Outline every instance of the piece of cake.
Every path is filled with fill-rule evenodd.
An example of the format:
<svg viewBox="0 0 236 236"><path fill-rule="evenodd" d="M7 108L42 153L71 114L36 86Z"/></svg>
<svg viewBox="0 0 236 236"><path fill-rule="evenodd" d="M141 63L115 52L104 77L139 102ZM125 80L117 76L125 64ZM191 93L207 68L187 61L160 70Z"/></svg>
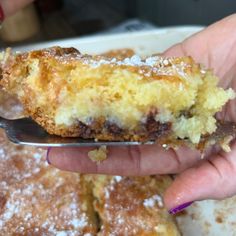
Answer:
<svg viewBox="0 0 236 236"><path fill-rule="evenodd" d="M189 57L177 58L163 58L155 56L142 59L136 55L123 59L119 59L102 56L93 56L83 55L73 48L66 48L55 47L47 49L19 54L15 54L7 51L1 55L2 78L0 83L7 92L17 96L23 105L26 114L30 116L50 133L66 137L72 137L93 138L97 140L124 140L145 142L151 140L168 140L172 142L176 140L187 140L194 145L200 143L201 137L213 133L217 128L216 124L215 113L221 110L228 100L234 98L236 93L231 89L225 90L217 86L218 80L210 70L204 70Z"/></svg>
<svg viewBox="0 0 236 236"><path fill-rule="evenodd" d="M0 235L23 236L23 235L46 236L53 236L57 235L64 236L77 236L81 235L93 236L98 232L97 217L93 207L93 198L91 190L84 177L76 173L71 173L62 171L48 165L45 156L46 152L40 149L18 146L10 143L6 138L2 129L0 132Z"/></svg>
<svg viewBox="0 0 236 236"><path fill-rule="evenodd" d="M97 176L87 176L87 179L93 183L93 191L95 198L94 206L100 216L101 228L98 235L102 236L115 235L113 236L125 235L134 236L138 235L143 236L175 236L180 235L179 231L175 223L173 218L164 207L162 200L162 195L164 191L169 185L171 183L171 179L167 176L160 176L132 177L128 177L96 175Z"/></svg>

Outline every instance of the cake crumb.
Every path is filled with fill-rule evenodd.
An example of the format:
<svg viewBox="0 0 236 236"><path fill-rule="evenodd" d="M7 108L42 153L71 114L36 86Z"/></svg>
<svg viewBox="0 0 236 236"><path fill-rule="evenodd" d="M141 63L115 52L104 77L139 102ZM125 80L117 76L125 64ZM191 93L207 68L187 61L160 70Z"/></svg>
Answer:
<svg viewBox="0 0 236 236"><path fill-rule="evenodd" d="M222 217L218 216L217 216L215 220L216 222L220 224L224 222L223 221Z"/></svg>
<svg viewBox="0 0 236 236"><path fill-rule="evenodd" d="M107 159L107 147L104 145L101 146L97 149L90 151L88 153L89 158L94 162L96 162L98 164L106 159Z"/></svg>

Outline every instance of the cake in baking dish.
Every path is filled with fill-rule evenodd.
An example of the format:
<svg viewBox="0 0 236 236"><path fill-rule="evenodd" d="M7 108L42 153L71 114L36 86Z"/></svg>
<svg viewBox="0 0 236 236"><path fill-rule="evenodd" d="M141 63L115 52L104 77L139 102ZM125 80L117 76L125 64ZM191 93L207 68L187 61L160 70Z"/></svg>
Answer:
<svg viewBox="0 0 236 236"><path fill-rule="evenodd" d="M194 144L198 144L202 136L213 133L216 129L216 120L214 116L228 100L234 98L235 94L232 89L224 90L217 86L217 79L210 70L202 69L200 65L196 64L191 57L175 58L162 58L158 56L154 56L143 59L136 55L125 58L113 58L109 56L95 56L83 55L73 48L66 48L54 47L42 50L15 54L7 51L1 55L2 78L0 83L6 91L17 96L23 105L26 114L30 116L50 133L66 137L72 137L93 138L99 140L119 140L144 141L166 139L170 140L185 139Z"/></svg>
<svg viewBox="0 0 236 236"><path fill-rule="evenodd" d="M168 176L152 177L131 177L88 175L80 175L77 173L72 173L59 170L47 164L45 155L47 151L31 147L25 147L14 145L8 141L3 131L0 131L0 236L20 236L27 235L32 236L93 236L98 235L105 236L111 235L118 236L122 235L137 236L173 236L180 235L178 228L173 217L167 214L167 210L163 207L162 196L163 192L167 188L171 181Z"/></svg>

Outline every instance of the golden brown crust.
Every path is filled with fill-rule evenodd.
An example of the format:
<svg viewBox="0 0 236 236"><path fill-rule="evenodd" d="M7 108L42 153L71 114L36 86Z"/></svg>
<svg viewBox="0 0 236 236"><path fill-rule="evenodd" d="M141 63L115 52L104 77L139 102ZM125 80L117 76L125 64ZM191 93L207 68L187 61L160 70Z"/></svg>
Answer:
<svg viewBox="0 0 236 236"><path fill-rule="evenodd" d="M101 56L104 56L110 58L115 58L119 60L122 60L123 59L132 57L134 54L135 56L135 54L134 50L127 48L122 48L124 49L111 50L105 53L101 54Z"/></svg>

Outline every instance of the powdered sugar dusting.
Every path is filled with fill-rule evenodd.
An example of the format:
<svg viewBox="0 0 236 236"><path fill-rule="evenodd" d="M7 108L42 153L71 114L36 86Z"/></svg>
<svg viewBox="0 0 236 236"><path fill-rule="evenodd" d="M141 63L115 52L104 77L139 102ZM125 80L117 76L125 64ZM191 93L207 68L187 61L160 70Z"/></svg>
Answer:
<svg viewBox="0 0 236 236"><path fill-rule="evenodd" d="M122 59L124 60L119 60L115 58L110 59L108 58L92 58L94 57L83 58L83 63L90 66L94 68L97 68L104 65L119 66L128 66L140 68L142 68L138 70L138 73L142 74L146 77L151 77L153 74L161 76L162 75L177 75L184 78L186 77L186 71L185 73L186 67L187 69L189 65L183 61L179 63L175 63L173 58L164 58L157 56L152 56L145 59L142 59L140 56L136 55L131 56L133 57Z"/></svg>
<svg viewBox="0 0 236 236"><path fill-rule="evenodd" d="M81 218L76 218L71 221L71 225L72 224L74 228L82 228L86 226L88 224L86 215L84 213L79 217Z"/></svg>

